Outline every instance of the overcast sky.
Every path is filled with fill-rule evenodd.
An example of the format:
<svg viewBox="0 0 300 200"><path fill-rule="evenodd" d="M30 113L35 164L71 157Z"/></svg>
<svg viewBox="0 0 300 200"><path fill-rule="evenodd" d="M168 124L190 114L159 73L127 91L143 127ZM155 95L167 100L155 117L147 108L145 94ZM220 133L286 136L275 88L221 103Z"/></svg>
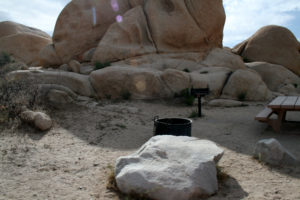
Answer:
<svg viewBox="0 0 300 200"><path fill-rule="evenodd" d="M224 31L224 38L223 45L231 47L246 39L254 33L261 27L267 25L272 24L284 26L290 29L295 34L300 42L300 0L223 0L227 18ZM53 31L57 17L64 7L71 0L0 0L0 21L10 20L29 26L41 29L51 35Z"/></svg>

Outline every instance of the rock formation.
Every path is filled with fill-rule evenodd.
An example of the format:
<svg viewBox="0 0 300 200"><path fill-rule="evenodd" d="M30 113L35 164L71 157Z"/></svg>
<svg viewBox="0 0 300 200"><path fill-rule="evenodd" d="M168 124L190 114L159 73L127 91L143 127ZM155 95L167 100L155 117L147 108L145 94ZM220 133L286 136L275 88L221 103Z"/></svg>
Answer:
<svg viewBox="0 0 300 200"><path fill-rule="evenodd" d="M299 76L300 74L300 44L296 38L291 31L286 28L278 26L270 25L261 28L252 36L248 39L234 47L233 52L237 53L247 60L252 61L262 61L274 64L282 65L292 71Z"/></svg>
<svg viewBox="0 0 300 200"><path fill-rule="evenodd" d="M51 43L51 39L49 35L37 29L29 27L19 24L12 22L6 21L4 22L0 22L0 52L5 52L11 55L16 59L20 61L24 62L29 65L37 65L41 64L40 61L39 52L47 45Z"/></svg>

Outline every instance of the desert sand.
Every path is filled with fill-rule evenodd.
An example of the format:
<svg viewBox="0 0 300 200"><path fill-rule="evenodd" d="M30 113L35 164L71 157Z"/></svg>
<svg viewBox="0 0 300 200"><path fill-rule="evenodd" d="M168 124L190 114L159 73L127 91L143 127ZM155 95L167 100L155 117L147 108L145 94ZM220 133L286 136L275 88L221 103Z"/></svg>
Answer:
<svg viewBox="0 0 300 200"><path fill-rule="evenodd" d="M135 151L153 135L153 116L166 117L188 117L192 111L197 110L197 106L189 107L174 102L162 101L134 101L113 102L105 101L96 102L92 101L83 101L81 105L71 106L62 110L47 111L55 122L54 128L47 132L40 132L26 124L16 127L6 128L2 126L0 130L0 200L15 199L29 200L34 199L99 199L103 200L120 199L116 194L106 189L106 181L117 158ZM225 199L300 199L300 167L272 167L253 159L252 155L256 142L261 139L270 138L275 138L300 160L300 123L285 123L280 133L276 133L267 125L254 120L255 115L263 109L265 102L261 103L249 103L249 106L233 108L217 108L204 105L203 110L204 117L193 119L192 136L213 141L225 150L225 154L218 164L229 177L220 185L219 192L208 199L214 200ZM300 120L300 112L286 115L289 120Z"/></svg>

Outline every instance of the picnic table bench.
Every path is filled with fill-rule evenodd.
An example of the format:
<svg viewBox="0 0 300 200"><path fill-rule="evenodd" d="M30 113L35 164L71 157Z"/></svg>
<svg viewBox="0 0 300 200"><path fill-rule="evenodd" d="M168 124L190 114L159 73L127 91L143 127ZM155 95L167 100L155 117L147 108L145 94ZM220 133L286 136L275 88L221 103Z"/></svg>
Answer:
<svg viewBox="0 0 300 200"><path fill-rule="evenodd" d="M281 125L283 121L286 121L286 112L289 111L300 111L300 97L298 96L278 96L268 104L266 108L259 113L255 118L257 120L268 124L277 132L281 131L280 130ZM277 115L277 118L270 118L273 114Z"/></svg>

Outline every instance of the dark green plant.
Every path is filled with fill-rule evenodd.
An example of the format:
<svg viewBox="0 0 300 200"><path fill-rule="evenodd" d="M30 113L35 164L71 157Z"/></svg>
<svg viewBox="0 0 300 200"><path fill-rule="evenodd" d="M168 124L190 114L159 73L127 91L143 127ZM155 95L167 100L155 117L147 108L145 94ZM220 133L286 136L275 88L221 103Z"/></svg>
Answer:
<svg viewBox="0 0 300 200"><path fill-rule="evenodd" d="M110 62L106 62L102 63L97 61L95 64L94 70L97 70L105 68L111 66L111 63Z"/></svg>
<svg viewBox="0 0 300 200"><path fill-rule="evenodd" d="M295 88L299 87L297 86L299 85L295 83L293 84Z"/></svg>
<svg viewBox="0 0 300 200"><path fill-rule="evenodd" d="M3 66L11 62L12 62L12 60L10 56L10 55L5 52L2 52L0 56L0 66Z"/></svg>
<svg viewBox="0 0 300 200"><path fill-rule="evenodd" d="M251 62L251 60L245 57L243 57L243 61L246 63L247 63Z"/></svg>
<svg viewBox="0 0 300 200"><path fill-rule="evenodd" d="M237 97L239 101L244 101L246 99L247 93L246 91L243 91L239 93Z"/></svg>
<svg viewBox="0 0 300 200"><path fill-rule="evenodd" d="M128 127L126 125L122 124L116 124L116 126L122 129L126 129Z"/></svg>
<svg viewBox="0 0 300 200"><path fill-rule="evenodd" d="M190 115L189 114L188 118L197 118L198 116L198 111L192 111Z"/></svg>
<svg viewBox="0 0 300 200"><path fill-rule="evenodd" d="M189 73L191 71L187 68L183 69L183 71Z"/></svg>
<svg viewBox="0 0 300 200"><path fill-rule="evenodd" d="M127 90L125 91L123 91L121 95L122 97L122 99L126 100L130 100L131 98L131 93Z"/></svg>
<svg viewBox="0 0 300 200"><path fill-rule="evenodd" d="M174 96L176 98L181 98L184 104L188 105L189 106L193 106L195 98L195 97L191 95L190 90L191 89L188 88L181 90L180 93L175 93Z"/></svg>

